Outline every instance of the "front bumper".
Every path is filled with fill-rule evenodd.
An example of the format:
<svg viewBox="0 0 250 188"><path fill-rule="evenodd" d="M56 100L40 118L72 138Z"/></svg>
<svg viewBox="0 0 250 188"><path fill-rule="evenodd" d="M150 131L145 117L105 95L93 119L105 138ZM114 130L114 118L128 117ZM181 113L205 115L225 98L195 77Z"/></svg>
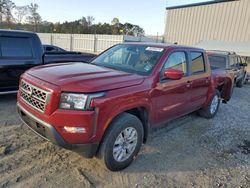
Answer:
<svg viewBox="0 0 250 188"><path fill-rule="evenodd" d="M21 118L26 125L37 134L47 140L52 142L52 143L60 146L66 149L68 149L76 152L82 155L87 158L91 158L92 157L96 154L99 144L99 143L78 144L73 144L67 143L54 127L48 123L45 122L35 116L23 108L21 105L17 104L17 110Z"/></svg>

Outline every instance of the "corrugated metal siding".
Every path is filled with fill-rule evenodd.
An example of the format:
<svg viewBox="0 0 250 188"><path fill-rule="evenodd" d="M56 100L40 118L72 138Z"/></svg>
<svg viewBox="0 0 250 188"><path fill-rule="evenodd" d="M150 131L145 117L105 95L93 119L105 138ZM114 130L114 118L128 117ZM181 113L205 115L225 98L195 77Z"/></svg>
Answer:
<svg viewBox="0 0 250 188"><path fill-rule="evenodd" d="M212 4L201 6L192 7L175 9L167 10L166 14L167 14L165 33L165 42L178 42L178 44L190 45L194 45L202 41L213 40L217 40L235 42L250 42L250 0L240 0L236 1L223 3Z"/></svg>

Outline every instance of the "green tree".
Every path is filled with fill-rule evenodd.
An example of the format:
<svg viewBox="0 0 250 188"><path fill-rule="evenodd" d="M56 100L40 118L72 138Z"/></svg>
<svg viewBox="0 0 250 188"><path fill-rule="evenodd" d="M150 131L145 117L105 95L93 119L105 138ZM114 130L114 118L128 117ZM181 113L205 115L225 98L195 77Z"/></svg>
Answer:
<svg viewBox="0 0 250 188"><path fill-rule="evenodd" d="M15 8L15 4L10 0L6 0L5 9L5 13L6 21L8 24L12 24L11 23L13 20L12 10Z"/></svg>
<svg viewBox="0 0 250 188"><path fill-rule="evenodd" d="M90 28L92 25L95 19L93 16L87 16L86 20L87 22L88 27Z"/></svg>
<svg viewBox="0 0 250 188"><path fill-rule="evenodd" d="M124 34L128 35L137 36L144 36L145 32L140 26L131 24L132 23L125 23L122 28L124 33Z"/></svg>
<svg viewBox="0 0 250 188"><path fill-rule="evenodd" d="M0 0L0 22L3 22L4 8L5 0Z"/></svg>
<svg viewBox="0 0 250 188"><path fill-rule="evenodd" d="M38 8L39 8L38 4L34 3L31 3L28 7L29 12L29 16L27 18L27 22L32 25L34 26L34 31L37 31L38 29L38 23L39 25L42 21L42 19L39 13L38 12Z"/></svg>
<svg viewBox="0 0 250 188"><path fill-rule="evenodd" d="M10 0L0 0L0 22L7 22L8 26L9 25L12 23L13 19L12 11L15 7L15 4Z"/></svg>
<svg viewBox="0 0 250 188"><path fill-rule="evenodd" d="M112 28L112 34L116 35L120 33L119 30L120 30L120 26L121 26L120 22L118 18L113 18L112 22L111 20Z"/></svg>
<svg viewBox="0 0 250 188"><path fill-rule="evenodd" d="M119 25L120 22L118 18L113 18L113 21L112 19L111 24L115 26L118 25Z"/></svg>
<svg viewBox="0 0 250 188"><path fill-rule="evenodd" d="M144 35L144 30L140 26L129 23L121 24L118 18L114 18L111 22L111 24L107 23L101 23L95 24L93 23L95 19L93 16L82 17L81 19L70 22L66 21L62 23L53 23L45 21L42 21L41 17L38 11L39 6L35 3L31 3L30 5L18 6L16 8L14 3L10 0L0 0L0 28L9 28L14 29L29 30L37 32L53 33L65 33L88 34L122 34L138 36ZM16 23L11 23L14 19L11 13L15 7L14 11L15 19ZM26 18L26 22L23 22L25 18Z"/></svg>
<svg viewBox="0 0 250 188"><path fill-rule="evenodd" d="M79 21L80 23L83 27L84 28L88 27L88 23L86 18L84 17L82 17Z"/></svg>
<svg viewBox="0 0 250 188"><path fill-rule="evenodd" d="M133 27L133 25L129 23L125 23L123 26L123 28L124 34L129 35L133 35L132 29Z"/></svg>
<svg viewBox="0 0 250 188"><path fill-rule="evenodd" d="M133 32L133 36L144 36L145 33L143 29L137 25L133 25L132 32Z"/></svg>
<svg viewBox="0 0 250 188"><path fill-rule="evenodd" d="M15 19L17 23L22 23L22 22L27 15L29 11L29 7L26 5L24 6L16 6L15 9L15 13L14 11L15 17Z"/></svg>

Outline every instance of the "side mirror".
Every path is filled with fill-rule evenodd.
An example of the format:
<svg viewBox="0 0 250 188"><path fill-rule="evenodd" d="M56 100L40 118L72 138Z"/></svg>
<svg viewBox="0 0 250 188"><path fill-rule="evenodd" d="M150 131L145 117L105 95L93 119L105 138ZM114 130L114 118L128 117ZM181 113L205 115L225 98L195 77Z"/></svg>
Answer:
<svg viewBox="0 0 250 188"><path fill-rule="evenodd" d="M184 75L184 72L179 70L173 69L167 69L166 71L165 69L164 75L165 77L170 79L177 80L181 79Z"/></svg>
<svg viewBox="0 0 250 188"><path fill-rule="evenodd" d="M247 63L240 63L239 66L247 67Z"/></svg>

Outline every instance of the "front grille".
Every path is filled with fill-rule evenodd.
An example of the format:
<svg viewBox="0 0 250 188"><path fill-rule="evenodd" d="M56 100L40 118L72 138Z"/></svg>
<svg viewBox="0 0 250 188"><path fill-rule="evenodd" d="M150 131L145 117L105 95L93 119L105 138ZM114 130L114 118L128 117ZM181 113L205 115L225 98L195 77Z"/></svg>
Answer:
<svg viewBox="0 0 250 188"><path fill-rule="evenodd" d="M35 86L23 80L21 80L20 89L20 95L23 100L28 104L37 110L43 113L44 113L46 104L48 103L49 98L50 94L49 92Z"/></svg>

